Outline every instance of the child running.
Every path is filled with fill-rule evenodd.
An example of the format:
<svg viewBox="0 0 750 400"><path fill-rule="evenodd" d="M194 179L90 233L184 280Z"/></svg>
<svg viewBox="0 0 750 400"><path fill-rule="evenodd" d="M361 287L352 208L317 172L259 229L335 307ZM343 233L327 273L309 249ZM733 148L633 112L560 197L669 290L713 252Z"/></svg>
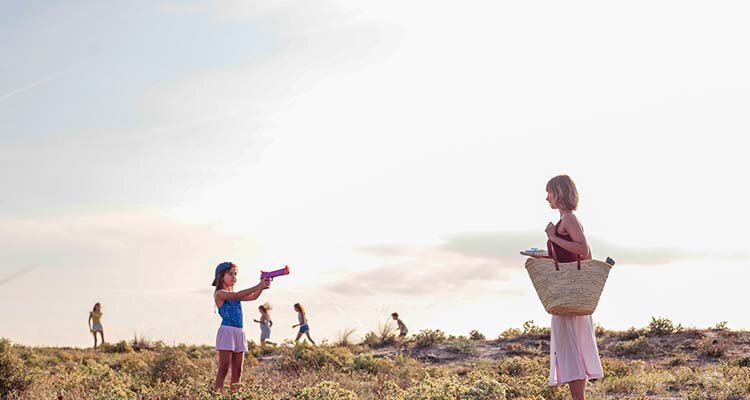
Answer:
<svg viewBox="0 0 750 400"><path fill-rule="evenodd" d="M405 348L406 348L405 339L408 333L408 330L406 326L403 321L399 318L399 313L395 312L391 314L391 316L397 323L399 332L399 335L397 340L399 344L400 344Z"/></svg>
<svg viewBox="0 0 750 400"><path fill-rule="evenodd" d="M406 337L408 333L408 330L406 326L402 320L400 320L399 315L399 314L395 312L391 314L393 320L397 321L399 332L399 338L402 339Z"/></svg>
<svg viewBox="0 0 750 400"><path fill-rule="evenodd" d="M261 330L261 336L260 340L263 347L267 344L275 346L277 344L269 341L271 333L271 328L273 323L270 317L270 311L272 308L270 304L268 302L258 307L261 314L261 320L254 320L254 322L259 323Z"/></svg>
<svg viewBox="0 0 750 400"><path fill-rule="evenodd" d="M232 371L230 389L231 391L240 380L244 358L244 354L247 350L247 343L243 329L243 318L241 301L251 301L257 299L264 289L268 288L270 283L268 280L261 280L256 286L234 293L234 287L238 270L236 265L230 262L223 262L216 267L214 280L212 285L216 287L214 294L215 304L222 319L221 325L217 333L216 348L219 354L218 367L215 383L215 391L223 393L224 382L230 367Z"/></svg>
<svg viewBox="0 0 750 400"><path fill-rule="evenodd" d="M314 345L316 344L310 336L309 327L305 311L303 307L300 303L294 304L294 309L298 314L298 318L299 324L295 324L292 328L295 328L299 326L299 331L296 338L295 342L299 341L303 334L307 334L306 335L310 342Z"/></svg>

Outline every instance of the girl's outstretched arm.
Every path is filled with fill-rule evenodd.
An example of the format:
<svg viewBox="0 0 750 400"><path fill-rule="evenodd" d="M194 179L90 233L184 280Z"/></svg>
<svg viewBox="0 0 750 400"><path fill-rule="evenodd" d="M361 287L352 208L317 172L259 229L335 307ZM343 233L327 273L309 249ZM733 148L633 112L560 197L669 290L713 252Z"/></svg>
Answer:
<svg viewBox="0 0 750 400"><path fill-rule="evenodd" d="M231 292L222 290L217 292L215 296L217 301L236 300L246 301L251 300L257 299L257 298L263 290L269 287L269 283L262 279L259 284L253 287L236 292ZM249 297L254 295L254 297L250 298Z"/></svg>

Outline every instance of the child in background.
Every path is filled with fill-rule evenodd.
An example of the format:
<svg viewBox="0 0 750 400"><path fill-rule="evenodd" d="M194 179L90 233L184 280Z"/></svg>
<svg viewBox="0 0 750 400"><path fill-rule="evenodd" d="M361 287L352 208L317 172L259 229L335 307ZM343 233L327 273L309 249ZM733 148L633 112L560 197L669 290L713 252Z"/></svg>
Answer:
<svg viewBox="0 0 750 400"><path fill-rule="evenodd" d="M90 313L88 321L90 331L93 335L94 339L94 350L97 351L97 332L99 332L101 336L101 342L103 346L104 340L103 327L101 323L101 318L103 314L101 311L101 304L97 302Z"/></svg>
<svg viewBox="0 0 750 400"><path fill-rule="evenodd" d="M253 321L260 324L261 332L261 346L265 346L266 344L275 345L277 344L269 341L271 333L271 327L273 323L270 317L270 311L272 307L268 302L258 307L261 314L261 319Z"/></svg>
<svg viewBox="0 0 750 400"><path fill-rule="evenodd" d="M407 345L405 341L406 337L408 333L408 329L402 320L400 320L398 313L395 312L391 314L392 318L397 321L398 328L399 332L399 335L397 339L397 343L399 346L399 351L403 351L407 350Z"/></svg>
<svg viewBox="0 0 750 400"><path fill-rule="evenodd" d="M315 345L315 343L312 339L309 332L309 327L307 319L305 310L300 303L294 304L294 309L298 314L298 318L299 324L293 325L293 328L300 327L300 328L295 341L298 342L304 333L307 337L312 344Z"/></svg>
<svg viewBox="0 0 750 400"><path fill-rule="evenodd" d="M241 301L251 301L257 299L264 289L268 288L270 283L268 280L262 280L255 286L235 293L233 289L236 282L237 266L230 262L223 262L216 267L214 280L212 285L216 287L214 294L215 304L222 319L221 325L217 333L216 348L219 354L218 367L215 383L215 391L223 392L224 382L230 366L232 371L230 390L240 381L245 352L247 351L247 343L243 329L243 318Z"/></svg>
<svg viewBox="0 0 750 400"><path fill-rule="evenodd" d="M395 312L391 314L393 320L397 321L399 332L399 339L402 340L407 336L408 332L408 330L406 326L403 322L403 321L399 319L399 314Z"/></svg>

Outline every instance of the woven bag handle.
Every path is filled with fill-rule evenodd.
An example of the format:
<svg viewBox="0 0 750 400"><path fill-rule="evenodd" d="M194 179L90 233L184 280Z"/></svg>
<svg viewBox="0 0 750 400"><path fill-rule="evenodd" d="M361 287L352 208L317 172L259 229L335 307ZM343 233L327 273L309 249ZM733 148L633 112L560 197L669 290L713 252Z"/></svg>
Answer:
<svg viewBox="0 0 750 400"><path fill-rule="evenodd" d="M554 247L554 243L548 240L548 248L549 250L555 265L555 269L559 272L559 264L557 255ZM577 269L581 271L581 256L577 254Z"/></svg>

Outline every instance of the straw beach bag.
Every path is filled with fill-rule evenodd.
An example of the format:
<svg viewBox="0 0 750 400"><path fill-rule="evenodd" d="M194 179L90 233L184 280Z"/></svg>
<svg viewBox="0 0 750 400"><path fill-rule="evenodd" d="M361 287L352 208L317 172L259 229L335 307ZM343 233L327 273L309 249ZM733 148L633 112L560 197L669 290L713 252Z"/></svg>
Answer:
<svg viewBox="0 0 750 400"><path fill-rule="evenodd" d="M596 308L614 260L607 258L607 262L596 260L581 261L579 256L577 262L563 263L558 263L556 254L552 248L551 259L541 259L527 258L525 265L537 293L546 311L553 315L574 316L591 315Z"/></svg>

